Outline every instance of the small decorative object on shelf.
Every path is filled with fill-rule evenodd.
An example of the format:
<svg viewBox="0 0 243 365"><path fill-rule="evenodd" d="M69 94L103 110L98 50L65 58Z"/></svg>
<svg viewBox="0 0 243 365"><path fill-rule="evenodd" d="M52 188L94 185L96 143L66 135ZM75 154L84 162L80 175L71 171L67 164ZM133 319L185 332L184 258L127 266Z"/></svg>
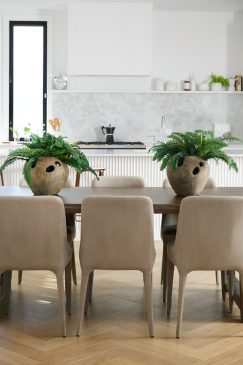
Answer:
<svg viewBox="0 0 243 365"><path fill-rule="evenodd" d="M67 89L67 77L66 77L61 74L58 74L60 75L54 77L53 80L53 85L54 89L59 90L63 90Z"/></svg>
<svg viewBox="0 0 243 365"><path fill-rule="evenodd" d="M233 92L235 91L235 80L232 76L230 79L229 77L229 83L230 83L228 91Z"/></svg>
<svg viewBox="0 0 243 365"><path fill-rule="evenodd" d="M205 81L203 82L202 82L197 85L198 91L209 91L209 83Z"/></svg>
<svg viewBox="0 0 243 365"><path fill-rule="evenodd" d="M238 92L243 90L243 86L242 77L241 75L237 75L236 77L235 75L235 91L236 91Z"/></svg>
<svg viewBox="0 0 243 365"><path fill-rule="evenodd" d="M185 80L184 83L184 91L190 91L191 89L191 84L189 80Z"/></svg>
<svg viewBox="0 0 243 365"><path fill-rule="evenodd" d="M211 90L214 91L222 91L224 88L226 91L229 87L230 86L229 79L224 77L220 75L215 75L217 74L212 73L210 77L210 82Z"/></svg>
<svg viewBox="0 0 243 365"><path fill-rule="evenodd" d="M158 77L156 78L155 78L154 82L154 86L156 91L164 91L164 79L163 81L162 77Z"/></svg>
<svg viewBox="0 0 243 365"><path fill-rule="evenodd" d="M190 87L191 91L195 91L196 89L196 83L195 79L194 74L191 73L190 76Z"/></svg>
<svg viewBox="0 0 243 365"><path fill-rule="evenodd" d="M167 80L165 83L165 90L168 91L177 91L177 83L175 81L171 80Z"/></svg>
<svg viewBox="0 0 243 365"><path fill-rule="evenodd" d="M23 173L25 180L35 195L54 195L58 193L66 183L68 176L68 165L74 168L77 172L81 173L85 171L89 171L97 176L96 172L91 168L85 155L76 144L67 143L62 136L56 137L47 133L42 137L35 134L31 134L31 141L22 143L23 147L11 151L3 164L0 168L0 174L8 166L12 164L17 160L24 160L25 162Z"/></svg>
<svg viewBox="0 0 243 365"><path fill-rule="evenodd" d="M172 187L176 194L184 196L197 195L201 193L207 181L209 173L209 166L207 160L213 159L217 162L221 160L236 171L239 171L236 162L222 149L228 146L228 142L235 140L240 141L238 138L230 136L219 137L215 137L213 131L197 130L193 132L183 132L185 133L174 132L168 137L168 141L159 143L150 149L154 152L153 160L156 160L161 163L160 171L167 168L167 176Z"/></svg>

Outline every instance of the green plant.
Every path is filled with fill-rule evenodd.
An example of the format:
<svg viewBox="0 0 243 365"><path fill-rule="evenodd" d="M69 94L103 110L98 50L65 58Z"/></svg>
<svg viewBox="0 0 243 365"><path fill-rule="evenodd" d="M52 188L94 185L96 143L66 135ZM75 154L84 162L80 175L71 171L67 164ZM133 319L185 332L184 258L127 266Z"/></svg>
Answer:
<svg viewBox="0 0 243 365"><path fill-rule="evenodd" d="M154 153L153 160L161 161L161 170L164 170L170 163L175 172L177 166L183 165L183 161L186 156L196 156L205 160L214 159L218 163L219 159L223 161L231 168L238 172L238 168L236 162L224 151L222 149L228 146L228 142L235 140L239 140L238 138L229 136L221 137L215 137L213 131L197 130L193 132L183 132L185 133L173 132L168 138L170 139L166 142L162 142L152 147L151 149Z"/></svg>
<svg viewBox="0 0 243 365"><path fill-rule="evenodd" d="M30 135L32 141L21 143L24 147L16 149L10 152L7 158L3 164L0 168L0 173L8 166L12 164L17 160L22 160L26 161L23 171L24 177L29 186L32 187L31 170L35 165L40 157L56 157L64 163L68 165L73 168L80 173L85 171L89 171L97 177L96 173L89 165L89 163L84 153L80 151L80 149L77 145L66 142L62 136L56 137L50 134L46 133L41 137L35 134Z"/></svg>
<svg viewBox="0 0 243 365"><path fill-rule="evenodd" d="M220 75L217 75L213 73L210 76L210 86L213 83L220 83L226 90L230 85L229 79L224 77Z"/></svg>

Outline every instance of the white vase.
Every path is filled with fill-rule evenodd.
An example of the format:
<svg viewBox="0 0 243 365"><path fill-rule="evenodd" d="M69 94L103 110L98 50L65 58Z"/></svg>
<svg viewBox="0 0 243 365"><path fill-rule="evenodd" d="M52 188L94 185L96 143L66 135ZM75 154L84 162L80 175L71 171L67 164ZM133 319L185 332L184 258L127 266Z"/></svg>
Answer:
<svg viewBox="0 0 243 365"><path fill-rule="evenodd" d="M211 91L222 91L223 89L222 84L218 82L214 83L211 83Z"/></svg>

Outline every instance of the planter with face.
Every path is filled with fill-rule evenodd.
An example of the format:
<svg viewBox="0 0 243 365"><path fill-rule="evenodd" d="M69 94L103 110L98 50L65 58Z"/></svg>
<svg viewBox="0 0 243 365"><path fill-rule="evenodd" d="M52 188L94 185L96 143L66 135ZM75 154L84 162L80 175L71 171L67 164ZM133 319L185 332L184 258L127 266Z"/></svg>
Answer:
<svg viewBox="0 0 243 365"><path fill-rule="evenodd" d="M195 195L199 195L205 186L209 175L209 166L207 162L202 159L195 156L186 156L177 167L175 171L172 169L171 165L168 165L167 170L167 175L171 186L177 195L186 196Z"/></svg>

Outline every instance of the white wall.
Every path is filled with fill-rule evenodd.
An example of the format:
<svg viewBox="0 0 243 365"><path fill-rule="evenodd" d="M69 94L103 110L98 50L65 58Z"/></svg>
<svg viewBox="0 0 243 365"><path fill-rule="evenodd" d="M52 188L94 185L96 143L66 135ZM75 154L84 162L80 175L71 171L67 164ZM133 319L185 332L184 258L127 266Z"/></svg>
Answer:
<svg viewBox="0 0 243 365"><path fill-rule="evenodd" d="M125 80L125 84L128 90L140 90L144 87L149 89L151 84L150 78L160 75L166 80L169 79L180 81L188 78L190 73L194 73L196 80L200 82L206 79L213 72L229 76L233 76L237 73L243 73L243 53L242 49L243 39L243 12L234 13L230 12L167 12L157 10L153 12L153 38L152 61L152 75L146 79L144 78L132 78ZM65 43L66 39L65 35L67 31L66 26L65 11L53 13L55 34L54 43L55 47L54 52L53 74L56 75L61 72L67 74L66 59L66 51L67 47ZM70 77L70 88L85 90L95 89L100 90L101 86L105 82L100 82L100 78L76 77ZM124 80L118 79L114 77L107 77L107 82L106 90L125 89ZM61 51L57 49L61 46Z"/></svg>
<svg viewBox="0 0 243 365"><path fill-rule="evenodd" d="M192 71L198 81L205 79L211 72L220 73L230 76L237 74L243 74L243 11L222 13L212 12L165 12L156 10L153 14L153 49L152 54L153 60L152 69L154 74L150 76L160 75L165 79L174 79L178 81L187 78ZM67 74L67 8L50 8L42 6L38 11L25 7L19 6L18 10L23 20L23 14L27 13L29 20L31 13L37 16L52 16L53 22L53 36L49 43L50 48L53 53L53 57L49 71L49 79L60 73ZM94 89L100 90L104 89L113 90L149 90L151 83L150 77L109 77L105 78L75 77L69 77L69 84L71 88L83 90ZM0 95L0 139L7 138L8 122L8 106L5 102L5 114L3 118L2 94L7 96L8 88L2 92L2 81L1 76L8 75L8 71L5 66L2 75L3 57L1 57L2 47L1 41L0 50L0 80L1 84ZM16 7L10 7L6 9L0 8L0 36L2 40L2 15L17 15ZM53 117L51 108L47 117ZM8 47L4 51L4 58L8 53ZM49 93L49 106L51 106L51 93ZM5 125L5 134L3 134L3 125ZM240 121L236 122L240 125Z"/></svg>
<svg viewBox="0 0 243 365"><path fill-rule="evenodd" d="M152 3L118 2L114 3L108 2L103 2L99 3L95 2L75 2L68 4L68 74L74 75L150 75L152 67Z"/></svg>
<svg viewBox="0 0 243 365"><path fill-rule="evenodd" d="M188 79L190 73L193 73L196 79L201 82L206 79L213 72L217 74L228 75L228 65L227 61L228 43L228 29L233 27L234 13L183 12L169 12L155 11L153 19L153 75L161 75L164 79L181 80Z"/></svg>
<svg viewBox="0 0 243 365"><path fill-rule="evenodd" d="M228 65L229 73L235 75L242 75L243 73L243 11L238 11L233 14L233 22L229 28L228 27L228 32L227 36L228 42L227 65Z"/></svg>

